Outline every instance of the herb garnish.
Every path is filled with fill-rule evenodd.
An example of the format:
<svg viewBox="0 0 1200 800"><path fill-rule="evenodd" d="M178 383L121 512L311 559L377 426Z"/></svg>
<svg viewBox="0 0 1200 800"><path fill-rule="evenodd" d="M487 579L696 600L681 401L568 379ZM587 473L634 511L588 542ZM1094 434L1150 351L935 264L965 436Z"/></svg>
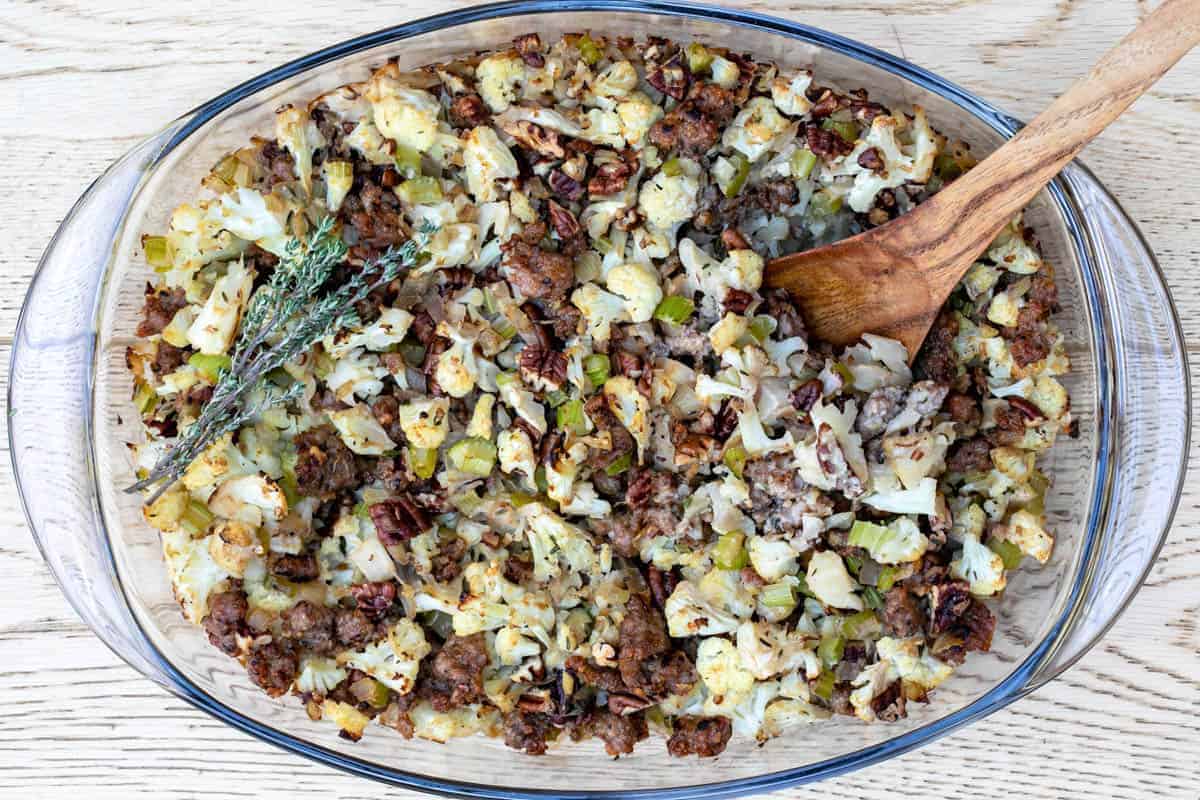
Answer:
<svg viewBox="0 0 1200 800"><path fill-rule="evenodd" d="M306 352L315 342L344 328L360 324L354 305L375 289L397 278L401 271L417 264L436 226L422 225L419 236L365 263L360 271L327 295L317 296L336 266L343 261L348 248L339 235L332 233L333 219L326 216L304 243L295 238L290 240L269 281L253 295L243 316L229 366L220 371L210 400L197 418L145 476L124 491L130 493L157 486L146 502L153 502L184 474L185 470L212 442L252 421L271 407L294 400L302 394L303 384L296 383L283 392L267 379L268 374ZM262 395L252 401L256 391Z"/></svg>

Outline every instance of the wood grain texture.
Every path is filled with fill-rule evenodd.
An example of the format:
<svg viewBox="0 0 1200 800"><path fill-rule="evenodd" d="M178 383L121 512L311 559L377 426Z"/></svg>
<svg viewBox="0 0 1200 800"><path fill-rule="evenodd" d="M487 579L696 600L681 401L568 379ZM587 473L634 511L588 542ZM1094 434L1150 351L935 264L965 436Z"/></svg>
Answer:
<svg viewBox="0 0 1200 800"><path fill-rule="evenodd" d="M334 0L281 4L227 0L203 4L0 0L0 144L9 154L0 173L0 218L6 247L0 248L0 373L7 375L8 345L26 285L42 248L75 198L114 157L170 119L237 82L333 41L458 5L445 0L347 5ZM875 800L904 797L992 800L999 797L1194 800L1200 791L1200 483L1185 492L1174 529L1141 593L1104 641L1063 677L1005 711L914 753L836 780L779 794L790 799L834 796ZM24 525L5 452L0 465L0 709L0 798L62 798L64 790L89 798L415 798L305 762L233 731L159 690L116 659L75 617L51 580ZM745 0L731 4L784 16L852 36L933 69L1020 117L1030 118L1155 4L1122 0L874 0L836 4L815 0ZM1181 312L1193 359L1200 359L1200 244L1194 232L1200 220L1200 56L1192 53L1083 153L1083 158L1123 202L1161 259Z"/></svg>
<svg viewBox="0 0 1200 800"><path fill-rule="evenodd" d="M766 283L788 290L802 308L811 334L838 345L852 345L868 332L894 337L915 357L935 318L953 289L998 234L1090 141L1106 128L1200 41L1200 0L1168 0L1141 20L1136 28L1110 49L1089 71L1016 134L966 174L911 211L890 222L834 244L773 259L766 267Z"/></svg>

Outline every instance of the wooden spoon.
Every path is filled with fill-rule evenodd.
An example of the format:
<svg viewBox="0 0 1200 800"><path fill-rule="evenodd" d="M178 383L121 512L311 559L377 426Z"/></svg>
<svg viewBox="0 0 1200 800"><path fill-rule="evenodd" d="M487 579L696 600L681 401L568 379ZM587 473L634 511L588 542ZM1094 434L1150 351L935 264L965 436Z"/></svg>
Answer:
<svg viewBox="0 0 1200 800"><path fill-rule="evenodd" d="M999 232L1091 139L1092 140L1200 40L1200 0L1166 0L1096 64L1093 70L985 160L909 212L885 224L835 244L775 259L766 266L766 284L787 289L802 309L810 330L818 338L839 345L854 344L865 331L899 339L913 358L951 290Z"/></svg>

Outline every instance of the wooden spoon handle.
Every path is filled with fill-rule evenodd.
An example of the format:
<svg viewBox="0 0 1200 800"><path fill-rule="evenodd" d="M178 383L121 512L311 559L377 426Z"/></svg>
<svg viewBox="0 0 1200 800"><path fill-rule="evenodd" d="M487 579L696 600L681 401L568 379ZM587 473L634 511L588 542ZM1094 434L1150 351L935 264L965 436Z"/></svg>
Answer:
<svg viewBox="0 0 1200 800"><path fill-rule="evenodd" d="M954 232L925 254L925 263L953 266L971 248L978 252L1091 140L1120 115L1200 40L1200 0L1166 0L1108 53L1090 71L998 150L926 202L928 212L945 214L945 230ZM937 275L938 281L952 287L962 274Z"/></svg>

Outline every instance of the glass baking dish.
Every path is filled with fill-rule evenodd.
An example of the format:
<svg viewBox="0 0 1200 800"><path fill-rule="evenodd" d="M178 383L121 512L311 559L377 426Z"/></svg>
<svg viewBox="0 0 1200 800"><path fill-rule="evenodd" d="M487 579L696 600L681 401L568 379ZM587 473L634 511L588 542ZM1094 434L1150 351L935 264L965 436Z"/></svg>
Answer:
<svg viewBox="0 0 1200 800"><path fill-rule="evenodd" d="M1074 365L1068 384L1081 435L1056 447L1049 468L1055 482L1047 503L1058 544L1047 566L1020 569L995 607L999 623L992 653L974 656L923 706L899 723L868 726L847 718L793 731L763 747L737 740L716 760L670 760L661 742L645 742L635 754L611 765L596 742L559 745L537 761L481 737L444 744L405 739L374 725L357 745L338 738L335 725L310 722L297 702L272 701L252 686L237 663L218 652L179 613L163 567L156 533L142 522L138 500L119 491L133 480L125 446L138 428L123 353L135 325L148 268L134 254L142 231L163 229L172 207L188 197L217 158L252 132L270 131L273 108L364 77L369 67L396 56L405 68L507 43L518 33L537 30L547 39L566 31L665 36L729 44L785 66L813 66L822 80L848 88L863 86L887 105L923 105L943 132L966 139L981 156L1018 130L1020 123L950 82L893 56L817 29L747 12L666 2L539 0L470 8L393 27L316 52L236 87L175 121L118 160L78 201L47 248L22 309L11 365L9 434L15 472L31 528L47 562L77 612L118 655L166 689L239 729L318 761L392 784L465 797L719 797L771 790L835 775L910 750L1017 700L1068 668L1101 637L1128 603L1160 550L1181 491L1190 426L1188 373L1177 316L1154 257L1131 220L1085 167L1073 163L1033 204L1027 215L1057 271L1063 308L1059 318Z"/></svg>

